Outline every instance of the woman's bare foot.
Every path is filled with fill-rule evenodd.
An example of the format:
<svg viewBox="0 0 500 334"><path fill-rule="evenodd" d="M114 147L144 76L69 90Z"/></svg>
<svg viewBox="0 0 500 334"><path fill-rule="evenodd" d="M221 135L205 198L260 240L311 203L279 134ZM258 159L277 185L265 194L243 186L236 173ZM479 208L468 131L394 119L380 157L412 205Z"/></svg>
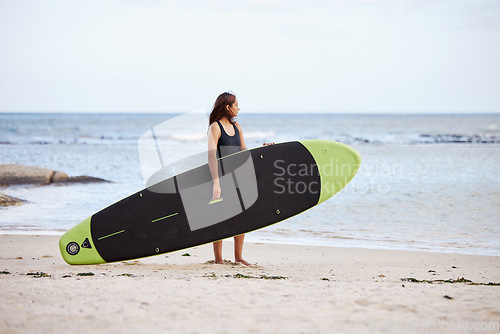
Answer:
<svg viewBox="0 0 500 334"><path fill-rule="evenodd" d="M220 264L224 265L225 264L224 260L216 260L215 259L214 264Z"/></svg>
<svg viewBox="0 0 500 334"><path fill-rule="evenodd" d="M248 262L243 259L235 259L235 262L240 263L241 263L247 266L251 266L251 263Z"/></svg>

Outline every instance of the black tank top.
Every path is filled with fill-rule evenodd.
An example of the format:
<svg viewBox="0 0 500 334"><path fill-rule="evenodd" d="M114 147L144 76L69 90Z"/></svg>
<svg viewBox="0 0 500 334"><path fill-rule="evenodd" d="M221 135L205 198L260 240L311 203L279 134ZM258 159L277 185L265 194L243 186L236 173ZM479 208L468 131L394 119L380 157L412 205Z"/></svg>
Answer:
<svg viewBox="0 0 500 334"><path fill-rule="evenodd" d="M225 131L221 123L218 120L217 122L221 130L221 135L218 141L217 148L217 154L219 158L238 152L240 150L241 144L240 136L239 131L235 124L233 125L235 132L234 136L229 136Z"/></svg>

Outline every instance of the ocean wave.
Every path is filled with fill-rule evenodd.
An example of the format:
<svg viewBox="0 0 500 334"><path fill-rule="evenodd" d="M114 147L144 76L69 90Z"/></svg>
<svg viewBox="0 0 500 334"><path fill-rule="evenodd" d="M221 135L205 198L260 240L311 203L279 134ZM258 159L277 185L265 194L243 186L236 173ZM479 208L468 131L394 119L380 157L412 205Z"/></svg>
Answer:
<svg viewBox="0 0 500 334"><path fill-rule="evenodd" d="M196 142L205 141L207 137L206 135L193 133L194 134L180 134L161 137L157 138L162 139L180 142Z"/></svg>
<svg viewBox="0 0 500 334"><path fill-rule="evenodd" d="M246 139L262 139L260 140L271 138L275 135L275 132L265 132L257 131L255 132L245 132L244 136L245 136Z"/></svg>
<svg viewBox="0 0 500 334"><path fill-rule="evenodd" d="M433 134L405 135L386 135L367 137L345 135L339 136L332 136L328 139L344 143L348 145L409 145L432 144L500 144L500 136L482 135L441 134L431 135ZM316 138L303 138L306 139L318 139Z"/></svg>
<svg viewBox="0 0 500 334"><path fill-rule="evenodd" d="M420 142L425 143L462 143L485 144L496 144L500 143L500 136L484 135L472 135L446 134L431 135L427 134L421 134L420 137Z"/></svg>
<svg viewBox="0 0 500 334"><path fill-rule="evenodd" d="M115 136L99 135L101 136L83 136L66 138L52 137L22 137L0 138L0 145L72 145L101 144L112 145L137 144L140 139L135 137ZM197 133L178 133L180 134L158 136L158 139L171 143L202 142L206 141L208 135ZM262 140L274 137L274 132L263 132L257 131L245 133L245 139L254 140Z"/></svg>
<svg viewBox="0 0 500 334"><path fill-rule="evenodd" d="M288 133L284 134L277 134L273 131L249 131L244 134L246 140L251 143L259 141L273 141L277 142L310 139L323 139L332 140L344 143L348 145L408 145L431 144L500 144L500 135L480 134L469 135L461 134L429 134L425 133L419 134L381 134L359 135L344 133L338 135L330 133L326 134L312 134L304 135ZM96 136L80 136L63 138L59 137L8 137L0 138L0 145L108 145L112 146L133 145L138 145L139 138L128 136L119 136L100 135ZM158 139L163 141L164 144L200 143L206 141L206 135L197 133L178 133L180 134L158 136Z"/></svg>
<svg viewBox="0 0 500 334"><path fill-rule="evenodd" d="M84 136L86 137L62 138L18 138L0 139L0 145L94 145L99 144L114 145L133 144L137 144L138 139L134 137L120 137L98 136L94 137Z"/></svg>
<svg viewBox="0 0 500 334"><path fill-rule="evenodd" d="M158 139L162 140L168 140L180 142L196 142L205 141L207 137L207 134L193 133L180 133L180 134L157 136ZM253 140L254 139L261 140L273 137L276 134L273 132L251 131L244 134L245 139Z"/></svg>

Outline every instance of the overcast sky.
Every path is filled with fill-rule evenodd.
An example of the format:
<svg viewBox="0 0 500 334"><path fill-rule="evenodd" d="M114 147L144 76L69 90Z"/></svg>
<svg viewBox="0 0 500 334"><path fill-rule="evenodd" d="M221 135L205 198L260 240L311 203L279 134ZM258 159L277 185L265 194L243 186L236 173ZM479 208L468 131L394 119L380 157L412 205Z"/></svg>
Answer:
<svg viewBox="0 0 500 334"><path fill-rule="evenodd" d="M500 112L500 0L494 0L190 0L133 0L30 1L0 0L0 112L15 111L94 111L181 112L210 107L219 93L230 89L237 94L242 112Z"/></svg>

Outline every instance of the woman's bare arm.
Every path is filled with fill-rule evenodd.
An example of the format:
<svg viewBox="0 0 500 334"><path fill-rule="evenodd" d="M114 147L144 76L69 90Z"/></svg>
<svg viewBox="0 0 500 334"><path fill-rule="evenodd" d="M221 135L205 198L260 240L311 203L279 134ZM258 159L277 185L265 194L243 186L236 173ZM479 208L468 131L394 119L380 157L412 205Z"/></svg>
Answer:
<svg viewBox="0 0 500 334"><path fill-rule="evenodd" d="M217 152L217 144L219 139L221 135L221 132L219 127L216 123L212 123L209 129L208 138L208 160L210 172L214 183L213 196L214 199L220 197L220 186L218 170L218 163L216 154Z"/></svg>
<svg viewBox="0 0 500 334"><path fill-rule="evenodd" d="M244 140L242 128L240 124L238 123L236 123L236 125L238 129L240 137L240 143L241 141L240 147L240 151L247 150L247 148Z"/></svg>

